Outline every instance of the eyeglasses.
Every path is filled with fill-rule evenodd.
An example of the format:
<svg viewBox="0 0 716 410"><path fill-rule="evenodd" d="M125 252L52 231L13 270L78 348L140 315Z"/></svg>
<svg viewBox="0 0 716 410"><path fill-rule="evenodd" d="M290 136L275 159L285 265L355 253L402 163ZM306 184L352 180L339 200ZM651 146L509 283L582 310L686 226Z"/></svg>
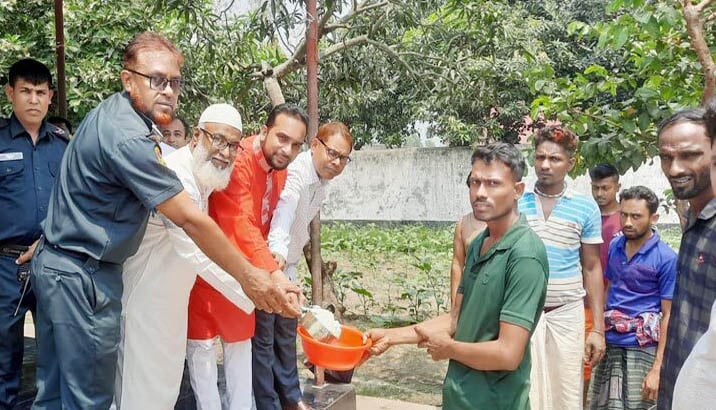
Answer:
<svg viewBox="0 0 716 410"><path fill-rule="evenodd" d="M338 158L341 163L345 164L350 163L351 159L349 155L344 155L340 154L337 150L331 148L323 141L319 138L315 137L325 148L326 153L330 160L333 161Z"/></svg>
<svg viewBox="0 0 716 410"><path fill-rule="evenodd" d="M179 92L184 83L184 81L180 78L174 78L170 79L165 77L148 75L125 67L125 70L143 77L149 79L149 84L151 89L162 91L166 88L168 83L174 92Z"/></svg>
<svg viewBox="0 0 716 410"><path fill-rule="evenodd" d="M225 138L225 137L219 134L214 134L201 127L196 127L200 130L210 139L212 146L220 151L222 151L228 147L231 154L236 153L239 149L243 150L239 142L233 143L229 143Z"/></svg>

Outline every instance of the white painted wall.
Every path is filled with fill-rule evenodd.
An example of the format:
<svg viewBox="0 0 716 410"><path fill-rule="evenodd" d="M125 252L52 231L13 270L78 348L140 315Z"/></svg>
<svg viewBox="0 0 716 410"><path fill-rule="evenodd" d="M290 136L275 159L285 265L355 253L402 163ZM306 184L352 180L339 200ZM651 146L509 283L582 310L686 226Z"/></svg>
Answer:
<svg viewBox="0 0 716 410"><path fill-rule="evenodd" d="M351 156L353 160L339 177L331 183L329 196L321 211L322 220L368 221L455 221L462 215L470 211L467 188L465 180L470 169L471 148L412 148L356 151ZM651 164L647 163L636 172L630 171L620 179L623 188L639 184L649 187L660 197L670 186L660 170L659 159L655 158ZM590 195L590 178L586 175L570 181L571 186L578 191ZM675 213L666 214L662 213L660 223L679 223ZM534 169L530 165L526 182L528 187L535 183Z"/></svg>

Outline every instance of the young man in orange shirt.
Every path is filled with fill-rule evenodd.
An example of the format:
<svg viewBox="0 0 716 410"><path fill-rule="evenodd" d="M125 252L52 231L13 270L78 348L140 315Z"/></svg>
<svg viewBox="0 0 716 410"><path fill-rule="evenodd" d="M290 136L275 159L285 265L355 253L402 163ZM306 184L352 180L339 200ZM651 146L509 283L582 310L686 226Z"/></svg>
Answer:
<svg viewBox="0 0 716 410"><path fill-rule="evenodd" d="M306 138L308 119L304 111L292 104L282 104L273 108L259 135L242 140L243 151L237 156L229 185L224 191L216 192L210 197L209 212L227 236L249 260L253 266L269 270L278 282L289 286L290 282L280 270L267 244L272 215L286 179L286 168L298 154ZM258 310L248 315L230 302L199 277L190 296L187 355L192 385L200 409L222 409L217 386L215 338L220 335L222 342L227 398L230 409L251 409L252 363L252 349L251 338L254 334L255 324L255 314L260 319L263 314L270 313ZM260 374L272 374L259 369ZM255 392L257 400L262 392ZM293 302L298 306L298 299L294 298Z"/></svg>

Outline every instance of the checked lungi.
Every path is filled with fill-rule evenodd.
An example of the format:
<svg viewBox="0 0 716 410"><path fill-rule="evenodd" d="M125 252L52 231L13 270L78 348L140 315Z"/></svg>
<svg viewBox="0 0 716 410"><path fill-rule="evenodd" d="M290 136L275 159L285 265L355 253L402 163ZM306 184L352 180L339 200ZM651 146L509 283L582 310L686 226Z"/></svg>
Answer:
<svg viewBox="0 0 716 410"><path fill-rule="evenodd" d="M589 391L589 410L615 410L648 409L653 406L655 402L642 399L642 383L652 367L656 352L656 345L648 347L625 347L607 346L605 355L593 371Z"/></svg>

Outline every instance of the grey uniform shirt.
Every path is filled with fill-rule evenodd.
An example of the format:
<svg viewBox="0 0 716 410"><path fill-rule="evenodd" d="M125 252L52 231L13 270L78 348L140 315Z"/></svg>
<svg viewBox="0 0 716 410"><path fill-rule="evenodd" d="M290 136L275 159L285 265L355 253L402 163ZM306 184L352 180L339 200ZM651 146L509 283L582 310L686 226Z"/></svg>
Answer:
<svg viewBox="0 0 716 410"><path fill-rule="evenodd" d="M120 264L136 252L144 233L149 215L157 206L181 192L184 188L173 171L164 164L159 147L152 136L152 123L133 109L127 92L115 94L103 101L85 117L68 147L50 198L47 217L43 225L43 232L48 242L67 250L83 253L101 261Z"/></svg>

